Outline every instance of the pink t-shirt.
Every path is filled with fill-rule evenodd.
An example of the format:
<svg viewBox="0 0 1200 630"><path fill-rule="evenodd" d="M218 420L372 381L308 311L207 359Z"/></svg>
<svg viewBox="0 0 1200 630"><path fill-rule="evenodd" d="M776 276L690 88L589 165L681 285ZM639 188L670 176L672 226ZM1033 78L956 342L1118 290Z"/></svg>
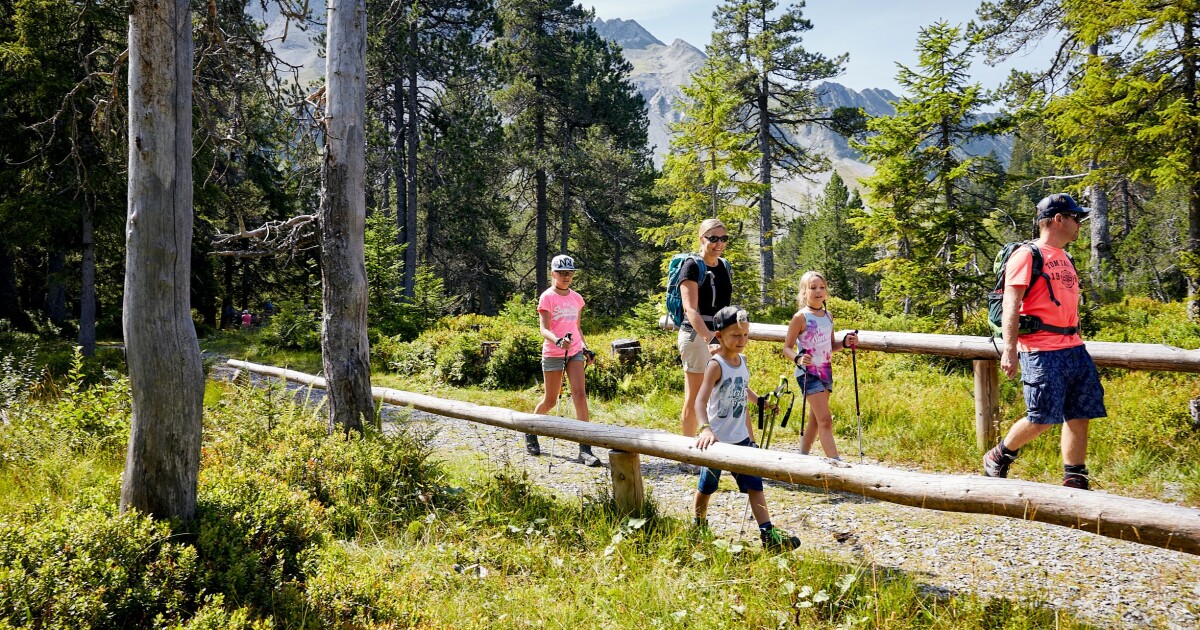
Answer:
<svg viewBox="0 0 1200 630"><path fill-rule="evenodd" d="M580 327L580 313L585 304L583 297L573 290L569 290L568 295L560 295L551 287L541 294L538 305L538 311L550 314L550 331L558 338L564 337L568 332L573 334L570 346L565 351L546 340L543 344L542 352L544 356L554 357L565 356L573 356L582 350L584 342Z"/></svg>
<svg viewBox="0 0 1200 630"><path fill-rule="evenodd" d="M1055 305L1050 296L1046 281L1039 278L1031 284L1032 268L1032 254L1028 247L1022 246L1011 254L1006 269L1005 286L1031 287L1021 305L1020 313L1039 317L1046 324L1062 327L1078 327L1079 280L1072 263L1063 249L1038 243L1043 257L1043 272L1048 276L1059 305ZM1083 345L1080 335L1063 335L1047 331L1039 331L1034 333L1019 335L1017 341L1018 350L1022 352L1058 350Z"/></svg>

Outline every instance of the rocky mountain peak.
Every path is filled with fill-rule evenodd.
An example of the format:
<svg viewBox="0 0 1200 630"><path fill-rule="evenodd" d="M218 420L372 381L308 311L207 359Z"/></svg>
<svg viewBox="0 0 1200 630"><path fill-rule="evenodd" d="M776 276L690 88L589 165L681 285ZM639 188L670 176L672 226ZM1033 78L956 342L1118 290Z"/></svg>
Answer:
<svg viewBox="0 0 1200 630"><path fill-rule="evenodd" d="M625 20L618 18L604 20L597 18L593 25L599 35L618 44L624 49L644 49L652 45L665 45L634 20Z"/></svg>

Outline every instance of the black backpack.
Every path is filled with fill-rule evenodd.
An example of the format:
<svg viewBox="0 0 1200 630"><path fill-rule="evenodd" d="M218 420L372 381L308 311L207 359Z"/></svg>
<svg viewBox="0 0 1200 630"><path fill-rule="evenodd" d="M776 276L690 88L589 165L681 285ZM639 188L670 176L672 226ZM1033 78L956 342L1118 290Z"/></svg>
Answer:
<svg viewBox="0 0 1200 630"><path fill-rule="evenodd" d="M988 320L995 337L1002 337L1003 298L1004 294L1006 265L1012 254L1023 246L1027 246L1032 255L1031 279L1022 297L1026 296L1039 277L1045 280L1050 298L1056 306L1061 305L1054 293L1050 280L1043 270L1044 259L1039 247L1032 241L1011 242L1004 245L995 258L993 269L997 276L994 289L988 296ZM1041 331L1047 331L1065 335L1075 335L1079 330L1075 327L1059 327L1043 323L1039 317L1028 315L1019 316L1018 334L1026 334ZM1067 257L1074 269L1073 260L1068 253Z"/></svg>

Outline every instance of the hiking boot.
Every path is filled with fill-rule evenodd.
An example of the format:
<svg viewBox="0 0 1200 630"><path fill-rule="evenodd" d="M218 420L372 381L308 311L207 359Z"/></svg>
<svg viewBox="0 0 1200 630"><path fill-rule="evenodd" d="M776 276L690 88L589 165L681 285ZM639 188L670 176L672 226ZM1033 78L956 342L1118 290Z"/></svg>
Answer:
<svg viewBox="0 0 1200 630"><path fill-rule="evenodd" d="M580 444L578 459L579 462L589 467L597 467L601 466L601 461L593 454L590 446L588 445Z"/></svg>
<svg viewBox="0 0 1200 630"><path fill-rule="evenodd" d="M1088 474L1086 473L1066 473L1062 485L1070 488L1082 490L1090 490Z"/></svg>
<svg viewBox="0 0 1200 630"><path fill-rule="evenodd" d="M772 551L787 551L799 548L801 544L800 539L777 527L773 527L767 530L760 531L760 536L764 549Z"/></svg>
<svg viewBox="0 0 1200 630"><path fill-rule="evenodd" d="M528 454L532 456L540 456L540 448L538 436L534 434L525 434L525 447Z"/></svg>
<svg viewBox="0 0 1200 630"><path fill-rule="evenodd" d="M989 477L993 477L1006 478L1011 464L1016 459L1016 455L1007 455L1003 453L1001 445L999 444L987 452L983 458L983 462L984 474Z"/></svg>

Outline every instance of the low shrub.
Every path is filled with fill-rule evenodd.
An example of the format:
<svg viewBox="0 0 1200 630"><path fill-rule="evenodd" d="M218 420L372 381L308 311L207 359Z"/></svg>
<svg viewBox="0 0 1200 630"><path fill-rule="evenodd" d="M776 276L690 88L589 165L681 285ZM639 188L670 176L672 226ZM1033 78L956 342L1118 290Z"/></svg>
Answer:
<svg viewBox="0 0 1200 630"><path fill-rule="evenodd" d="M41 628L111 628L148 627L159 621L184 619L195 609L205 574L196 547L175 539L170 526L134 512L119 514L113 508L83 507L52 514L38 506L0 520L0 624L29 625Z"/></svg>
<svg viewBox="0 0 1200 630"><path fill-rule="evenodd" d="M260 337L263 344L276 349L317 350L320 346L320 311L307 309L303 304L295 302L283 302L277 306L277 311L270 319L269 323L262 330Z"/></svg>
<svg viewBox="0 0 1200 630"><path fill-rule="evenodd" d="M208 591L228 593L238 601L251 603L264 610L289 609L299 601L297 581L303 580L301 554L321 544L325 532L323 507L304 493L265 473L224 467L202 472L197 507L197 549L205 567L204 581Z"/></svg>

